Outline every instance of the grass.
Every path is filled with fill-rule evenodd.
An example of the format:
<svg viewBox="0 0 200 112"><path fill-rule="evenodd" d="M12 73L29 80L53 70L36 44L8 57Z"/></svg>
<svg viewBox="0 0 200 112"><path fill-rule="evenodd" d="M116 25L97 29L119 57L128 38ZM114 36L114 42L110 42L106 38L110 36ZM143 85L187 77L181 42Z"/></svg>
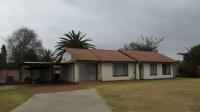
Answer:
<svg viewBox="0 0 200 112"><path fill-rule="evenodd" d="M179 79L171 80L155 80L137 81L129 82L121 84L115 84L100 85L95 87L99 93L111 107L114 112L199 112L200 110L200 79L186 78L177 78Z"/></svg>
<svg viewBox="0 0 200 112"><path fill-rule="evenodd" d="M8 112L17 106L25 101L30 97L32 96L32 94L21 90L13 89L15 90L10 90L0 91L0 112Z"/></svg>
<svg viewBox="0 0 200 112"><path fill-rule="evenodd" d="M0 112L8 112L17 106L25 101L35 93L44 93L64 91L69 91L78 89L91 88L96 88L99 93L111 107L114 112L199 112L200 108L200 78L178 78L174 80L173 79L169 80L154 80L132 81L128 81L106 82L89 82L77 84L47 85L25 85L17 87L17 89L11 90L0 91Z"/></svg>

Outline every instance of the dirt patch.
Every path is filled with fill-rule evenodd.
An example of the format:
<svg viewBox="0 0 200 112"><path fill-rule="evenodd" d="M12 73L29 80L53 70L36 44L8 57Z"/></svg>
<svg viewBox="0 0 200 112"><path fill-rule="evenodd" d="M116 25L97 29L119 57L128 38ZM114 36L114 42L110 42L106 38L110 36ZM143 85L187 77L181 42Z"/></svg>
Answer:
<svg viewBox="0 0 200 112"><path fill-rule="evenodd" d="M95 82L91 81L93 82L80 82L77 84L28 84L18 85L17 88L20 89L30 92L34 94L35 93L51 93L56 92L67 91L76 90L83 89L87 89L92 88L98 85L112 84L114 83L119 84L131 82L138 82L136 81L123 81L107 82L103 82L93 81Z"/></svg>
<svg viewBox="0 0 200 112"><path fill-rule="evenodd" d="M34 94L37 93L50 93L64 91L70 91L72 90L85 89L89 87L85 86L84 86L76 84L55 84L57 85L53 84L55 85L49 84L47 84L43 85L45 84L40 85L42 84L39 84L35 85L21 85L17 86L18 89L22 89L22 90L30 92Z"/></svg>

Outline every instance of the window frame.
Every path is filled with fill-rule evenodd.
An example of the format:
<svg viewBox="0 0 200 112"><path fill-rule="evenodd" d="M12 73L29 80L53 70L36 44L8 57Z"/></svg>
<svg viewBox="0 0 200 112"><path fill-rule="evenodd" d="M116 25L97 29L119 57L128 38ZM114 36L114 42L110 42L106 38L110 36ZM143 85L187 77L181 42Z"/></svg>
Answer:
<svg viewBox="0 0 200 112"><path fill-rule="evenodd" d="M149 67L150 65L150 75L153 76L157 76L158 74L158 69L157 71L158 67L157 69L157 63L150 63ZM155 72L155 73L154 74L154 72Z"/></svg>
<svg viewBox="0 0 200 112"><path fill-rule="evenodd" d="M162 73L163 75L171 75L171 64L162 64ZM164 67L166 67L164 68ZM165 70L164 70L165 69Z"/></svg>
<svg viewBox="0 0 200 112"><path fill-rule="evenodd" d="M128 63L117 63L113 63L113 77L117 77L128 76ZM120 74L115 73L118 71L116 71L117 67L116 65L118 64L122 65L123 64L123 68L124 72L123 70L124 73L119 75Z"/></svg>

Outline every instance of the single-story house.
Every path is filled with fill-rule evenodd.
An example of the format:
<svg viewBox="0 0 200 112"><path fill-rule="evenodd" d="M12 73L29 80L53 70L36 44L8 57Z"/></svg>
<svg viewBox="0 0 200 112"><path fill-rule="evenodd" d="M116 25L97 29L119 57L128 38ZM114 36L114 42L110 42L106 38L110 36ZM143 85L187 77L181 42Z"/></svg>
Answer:
<svg viewBox="0 0 200 112"><path fill-rule="evenodd" d="M87 49L69 48L65 48L63 54L62 53L60 64L61 62L61 80L68 82L90 81L104 81L127 80L131 80L138 79L136 80L149 79L175 78L174 77L173 66L176 62L175 60L156 52L137 51L129 50L114 50L92 49Z"/></svg>

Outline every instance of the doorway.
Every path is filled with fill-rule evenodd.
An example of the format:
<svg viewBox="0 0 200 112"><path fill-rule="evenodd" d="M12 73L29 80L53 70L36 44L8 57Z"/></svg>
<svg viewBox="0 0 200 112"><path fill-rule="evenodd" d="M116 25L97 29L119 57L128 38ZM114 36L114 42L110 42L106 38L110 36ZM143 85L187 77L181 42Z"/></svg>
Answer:
<svg viewBox="0 0 200 112"><path fill-rule="evenodd" d="M144 65L143 64L139 64L139 74L140 80L142 80L144 75Z"/></svg>

